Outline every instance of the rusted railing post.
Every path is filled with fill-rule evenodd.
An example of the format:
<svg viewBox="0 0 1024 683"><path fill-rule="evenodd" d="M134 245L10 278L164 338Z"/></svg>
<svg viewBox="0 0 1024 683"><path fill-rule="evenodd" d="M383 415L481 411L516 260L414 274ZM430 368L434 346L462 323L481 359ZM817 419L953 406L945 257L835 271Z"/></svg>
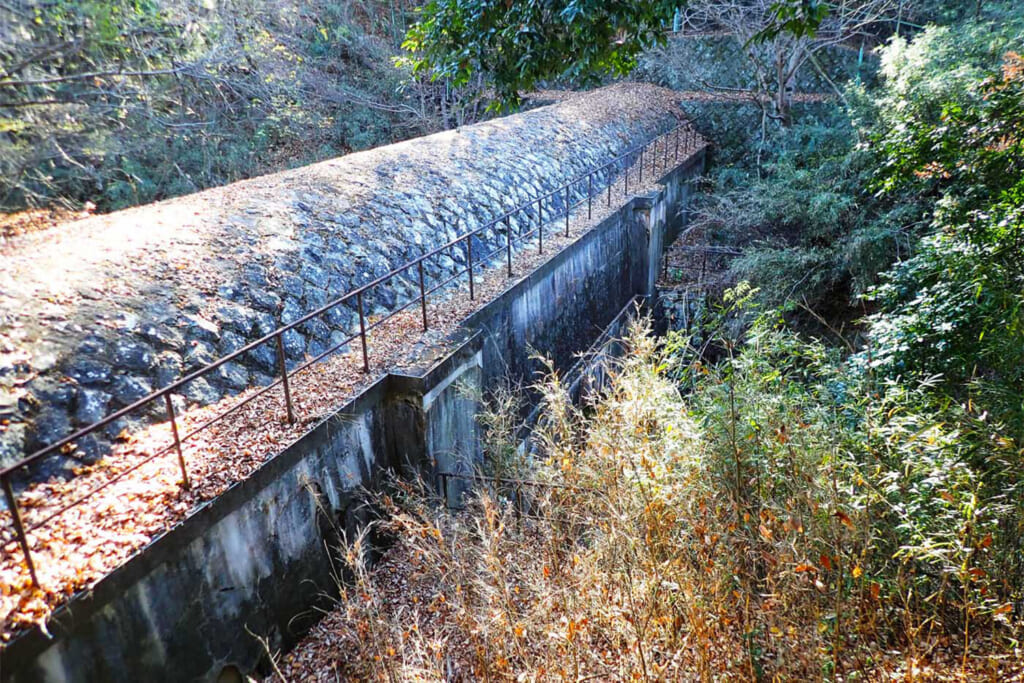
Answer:
<svg viewBox="0 0 1024 683"><path fill-rule="evenodd" d="M641 146L639 154L639 178L638 182L642 187L643 183L644 161L644 156L645 146Z"/></svg>
<svg viewBox="0 0 1024 683"><path fill-rule="evenodd" d="M475 299L474 286L473 261L472 245L473 233L470 233L467 237L467 256L469 280L469 292L471 301Z"/></svg>
<svg viewBox="0 0 1024 683"><path fill-rule="evenodd" d="M418 272L420 291L421 307L423 327L424 331L428 330L427 308L423 261L422 258L418 263Z"/></svg>
<svg viewBox="0 0 1024 683"><path fill-rule="evenodd" d="M33 584L36 588L40 587L21 515L8 476L0 476L8 508L10 512L15 531L25 559L26 565L29 571Z"/></svg>
<svg viewBox="0 0 1024 683"><path fill-rule="evenodd" d="M592 209L593 187L593 170L588 175L588 221L592 219Z"/></svg>
<svg viewBox="0 0 1024 683"><path fill-rule="evenodd" d="M667 170L669 164L668 153L668 139L667 134L663 141L663 169Z"/></svg>
<svg viewBox="0 0 1024 683"><path fill-rule="evenodd" d="M607 191L607 207L611 207L612 190L614 183L614 166L611 166L609 172Z"/></svg>
<svg viewBox="0 0 1024 683"><path fill-rule="evenodd" d="M537 203L538 235L539 249L539 253L543 254L543 228L542 205L542 198L538 198Z"/></svg>
<svg viewBox="0 0 1024 683"><path fill-rule="evenodd" d="M176 422L176 418L170 391L164 394L166 412L171 428L175 447L183 477L183 488L189 491L191 487L178 430Z"/></svg>
<svg viewBox="0 0 1024 683"><path fill-rule="evenodd" d="M570 219L571 197L571 181L566 186L565 190L566 194L565 199L565 236L568 238L570 234Z"/></svg>
<svg viewBox="0 0 1024 683"><path fill-rule="evenodd" d="M369 373L369 363L367 343L366 333L365 318L362 291L357 292L357 301L360 329L360 334L363 359L364 372Z"/></svg>
<svg viewBox="0 0 1024 683"><path fill-rule="evenodd" d="M510 279L513 275L512 260L512 244L510 220L509 216L505 216L505 222L507 241L507 272Z"/></svg>
<svg viewBox="0 0 1024 683"><path fill-rule="evenodd" d="M275 338L278 352L279 368L281 375L286 407L288 422L293 425L295 421L287 370L285 350L283 344L283 334L279 331Z"/></svg>
<svg viewBox="0 0 1024 683"><path fill-rule="evenodd" d="M630 165L627 165L625 169L624 176L624 197L628 195L628 185Z"/></svg>
<svg viewBox="0 0 1024 683"><path fill-rule="evenodd" d="M679 145L680 131L680 127L677 127L675 131L675 160L678 161L679 157Z"/></svg>

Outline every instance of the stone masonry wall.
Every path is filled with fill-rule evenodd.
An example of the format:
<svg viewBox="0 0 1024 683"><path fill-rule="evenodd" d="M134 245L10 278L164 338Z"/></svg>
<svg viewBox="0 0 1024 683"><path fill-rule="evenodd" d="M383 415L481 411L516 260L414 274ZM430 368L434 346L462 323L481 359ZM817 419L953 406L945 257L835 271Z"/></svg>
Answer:
<svg viewBox="0 0 1024 683"><path fill-rule="evenodd" d="M583 94L535 110L105 216L97 217L17 239L0 258L0 464L6 465L81 428L343 294L609 160L658 133L671 129L680 117L671 91L647 85L622 84ZM187 399L203 405L255 384L270 382L277 360L267 344L241 362L223 365L215 379L190 382ZM315 321L285 336L286 354L293 360L320 353L359 325L354 311L341 306L328 324ZM114 423L101 435L79 440L77 452L48 461L43 475L58 475L104 454L108 440L131 423ZM389 290L380 287L368 303L371 314L384 312L413 293L412 279ZM464 262L465 254L457 251L427 269L430 279L448 276ZM474 256L504 242L504 232L492 230L474 250ZM562 211L562 196L544 206L545 214Z"/></svg>

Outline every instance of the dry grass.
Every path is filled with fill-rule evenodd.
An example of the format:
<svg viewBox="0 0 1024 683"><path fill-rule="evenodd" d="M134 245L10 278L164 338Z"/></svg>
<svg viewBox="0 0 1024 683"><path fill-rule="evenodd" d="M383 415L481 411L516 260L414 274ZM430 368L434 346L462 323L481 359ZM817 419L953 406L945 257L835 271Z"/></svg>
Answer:
<svg viewBox="0 0 1024 683"><path fill-rule="evenodd" d="M536 464L519 474L555 485L536 489L521 517L512 503L516 492L506 487L479 487L463 512L451 515L429 491L401 483L379 502L392 514L385 524L397 540L382 562L371 571L362 560L364 536L341 549L349 571L342 582L340 604L297 649L276 660L273 680L510 681L569 680L1022 680L1024 669L1012 648L975 650L964 668L954 643L939 634L901 641L888 626L902 617L899 604L880 599L865 579L862 590L842 591L844 564L856 533L839 507L824 508L833 492L809 475L802 500L778 499L755 510L746 494L731 487L718 466L710 437L697 426L667 369L670 362L642 327L632 334L627 356L615 370L608 390L584 409L574 407L556 377L543 385L546 413L534 437L539 450ZM508 453L508 422L497 418L488 438L490 453ZM860 580L855 557L845 574ZM804 466L797 452L792 467Z"/></svg>

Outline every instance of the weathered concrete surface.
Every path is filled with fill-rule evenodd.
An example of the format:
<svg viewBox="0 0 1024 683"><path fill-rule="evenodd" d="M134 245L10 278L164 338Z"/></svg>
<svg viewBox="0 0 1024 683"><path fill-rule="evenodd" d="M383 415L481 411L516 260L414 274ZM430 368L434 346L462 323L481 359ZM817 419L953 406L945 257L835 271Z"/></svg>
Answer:
<svg viewBox="0 0 1024 683"><path fill-rule="evenodd" d="M5 681L169 681L214 680L226 665L250 672L262 656L262 647L247 631L269 637L272 648L287 647L316 620L313 608L328 605L338 567L330 555L343 529L353 530L360 511L356 488L374 486L388 461L385 440L385 383L383 379L276 457L248 479L236 485L143 549L141 553L59 611L49 625L52 641L35 629L8 645L0 656L0 673Z"/></svg>
<svg viewBox="0 0 1024 683"><path fill-rule="evenodd" d="M36 629L19 637L0 652L0 678L12 681L214 680L226 666L248 673L261 661L262 647L249 632L268 637L272 649L286 647L300 637L314 616L313 607L328 599L340 567L330 552L344 528L350 533L366 519L355 494L357 486L376 487L387 468L409 475L464 470L481 456L475 416L482 395L504 381L529 381L538 368L530 357L537 351L553 359L560 370L569 370L609 323L621 324L621 310L637 295L647 295L661 257L660 246L683 218L673 203L683 197L690 178L703 167L702 156L668 174L661 189L633 200L468 319L435 361L386 376L248 478L188 517L86 593L59 609L51 623L52 641Z"/></svg>
<svg viewBox="0 0 1024 683"><path fill-rule="evenodd" d="M704 170L703 152L666 174L658 191L634 199L582 237L569 249L564 250L469 317L463 325L482 334L483 367L485 387L504 379L530 385L545 368L535 352L540 352L560 370L567 370L636 294L648 296L654 292L664 244L673 239L686 215L681 202L689 200L693 178Z"/></svg>
<svg viewBox="0 0 1024 683"><path fill-rule="evenodd" d="M520 114L89 220L19 239L0 259L0 418L10 421L0 434L0 467L89 424L191 371L300 316L467 230L489 222L509 208L544 193L677 123L673 92L651 86L624 83ZM193 383L191 402L207 403L276 372L269 346L242 363L230 363L216 380ZM285 337L286 352L293 359L322 352L333 335L354 329L354 313L342 307L328 327L319 322ZM82 440L76 457L90 462L107 448L102 435L99 440ZM405 292L382 288L369 305L385 311ZM427 273L432 279L457 268L461 254ZM57 458L50 466L55 474L78 463ZM544 208L553 215L562 210L561 195ZM411 293L414 282L395 285Z"/></svg>

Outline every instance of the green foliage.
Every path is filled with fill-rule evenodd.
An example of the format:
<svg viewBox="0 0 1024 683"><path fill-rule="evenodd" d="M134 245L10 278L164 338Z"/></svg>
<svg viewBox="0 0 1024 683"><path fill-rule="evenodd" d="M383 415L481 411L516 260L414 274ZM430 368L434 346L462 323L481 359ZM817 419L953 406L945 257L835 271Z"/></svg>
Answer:
<svg viewBox="0 0 1024 683"><path fill-rule="evenodd" d="M933 191L950 197L950 190L965 196L973 189L981 189L987 194L973 198L977 202L990 201L986 186L999 193L1020 160L1020 80L1009 73L1007 82L997 80L998 69L1005 53L1019 45L1019 37L1024 31L1024 16L1014 22L974 24L953 28L947 27L929 28L909 43L897 37L883 52L882 69L886 87L874 105L878 119L870 121L871 130L876 131L873 142L886 160L879 184L881 189L888 192L907 187L922 192ZM1003 150L1001 146L1004 136L1019 147ZM956 159L962 152L970 156L964 162Z"/></svg>
<svg viewBox="0 0 1024 683"><path fill-rule="evenodd" d="M730 34L711 34L707 35L683 35L670 37L664 45L657 46L643 53L631 77L682 91L752 90L758 87L758 74L749 67L737 68L737 64L745 64L749 50L765 63L773 61L768 47L744 45L742 36ZM797 92L834 94L832 83L844 83L855 80L872 82L877 69L877 58L869 51L861 58L860 52L843 47L823 50L816 53L814 62L804 62L793 77L792 86ZM727 102L730 107L750 109L749 103ZM707 125L700 115L694 118L702 125Z"/></svg>
<svg viewBox="0 0 1024 683"><path fill-rule="evenodd" d="M865 151L855 149L857 133L847 116L833 105L802 116L789 128L774 128L760 150L751 150L738 130L735 148L722 151L737 161L732 166L716 169L713 179L715 191L706 198L700 211L705 230L715 242L743 248L743 255L732 262L731 271L735 280L750 280L759 287L762 304L781 307L789 301L802 301L815 308L826 307L836 310L855 303L856 296L877 282L878 273L886 269L907 239L902 233L906 220L916 214L915 206L883 204L872 199L864 187L872 176L872 156ZM761 164L754 166L758 152Z"/></svg>
<svg viewBox="0 0 1024 683"><path fill-rule="evenodd" d="M889 376L922 377L940 374L950 395L981 401L997 421L1010 427L1014 439L1024 437L1024 409L1017 395L1024 373L1024 180L1024 60L1009 52L999 65L1000 51L1016 28L1012 25L988 26L988 32L975 25L960 30L928 29L919 40L935 51L895 44L895 55L887 58L895 91L886 98L892 109L883 117L887 124L874 139L886 162L877 174L876 185L884 196L912 193L931 199L933 234L921 243L917 255L899 264L873 296L883 309L869 319L872 349L862 362ZM990 58L987 69L980 62L959 68L949 68L954 50Z"/></svg>
<svg viewBox="0 0 1024 683"><path fill-rule="evenodd" d="M1009 608L1024 595L1020 527L1024 509L1024 482L1017 448L978 406L949 402L936 380L880 380L835 348L816 341L806 342L786 328L779 313L758 315L742 341L720 338L722 361L709 365L677 335L668 342L682 362L682 380L688 387L688 409L706 446L707 485L734 500L758 520L802 519L801 533L781 536L791 528L770 525L760 534L777 543L773 554L817 571L836 600L834 616L847 620L847 633L866 627L849 601L881 601L902 614L884 628L893 630L869 635L915 643L918 625L934 620L934 627L961 635L992 630L1002 638L1015 638L1019 624L1010 628Z"/></svg>
<svg viewBox="0 0 1024 683"><path fill-rule="evenodd" d="M837 314L847 305L850 316L860 305L859 296L871 289L894 261L905 261L921 248L935 253L905 262L900 275L873 297L886 311L879 314L877 363L893 362L892 368L921 367L927 357L933 372L945 371L953 341L946 338L953 329L973 329L974 339L960 338L961 360L953 364L961 376L976 365L973 346L984 329L1017 329L1015 296L1020 276L1019 222L1022 120L1020 84L998 75L1004 51L1024 29L1024 18L1000 22L976 22L924 30L910 43L897 37L882 52L881 85L873 88L861 81L847 86L843 108L822 106L820 116L802 115L790 130L767 128L762 143L743 135L743 125L728 126L713 120L726 144L718 156L726 165L715 172L715 190L703 210L714 240L746 250L732 265L733 277L757 283L764 304L780 307L795 299ZM1006 297L990 291L995 282L1006 282ZM969 237L975 240L970 249L949 241ZM896 325L899 305L906 305L906 317ZM991 313L981 314L976 305L988 301ZM943 235L918 242L934 230ZM1016 363L1017 354L1009 355L1006 366ZM984 301L975 296L986 289Z"/></svg>
<svg viewBox="0 0 1024 683"><path fill-rule="evenodd" d="M406 28L408 3L400 0L359 4L317 1L285 10L269 0L117 0L113 2L57 2L0 4L0 180L0 209L94 202L102 211L147 202L305 163L456 125L477 116L484 95L476 88L459 90L414 79L392 62Z"/></svg>
<svg viewBox="0 0 1024 683"><path fill-rule="evenodd" d="M1015 0L917 0L906 7L908 25L950 25L972 21L993 20L998 21L1019 19L1019 7Z"/></svg>
<svg viewBox="0 0 1024 683"><path fill-rule="evenodd" d="M837 323L845 319L834 307L840 295L850 305L867 288L873 312L863 320L863 343L845 358L815 342L801 341L775 324L779 316L765 316L749 329L743 346L723 341L725 359L711 369L697 364L688 379L704 432L715 439L723 483L737 466L751 478L735 478L734 490L748 489L758 509L780 505L773 492L794 496L785 479L788 450L767 438L798 422L814 436L798 444L790 430L784 440L831 481L812 479L808 489L834 488L855 528L871 532L847 535L841 546L885 596L900 597L907 640L917 638L921 624L935 624L969 642L981 627L1010 639L1020 636L1013 606L1024 596L1021 537L1024 502L1021 454L1024 441L1024 257L1024 60L1010 50L1023 32L1020 16L924 29L910 43L897 37L882 52L882 81L877 90L858 85L847 89L844 115L825 126L808 120L773 138L756 165L720 172L706 211L720 241L748 246L732 267L735 278L749 277L758 288L755 300L789 308L802 299Z"/></svg>
<svg viewBox="0 0 1024 683"><path fill-rule="evenodd" d="M609 3L598 0L559 0L555 2L489 0L471 3L460 0L432 0L423 7L420 19L410 30L404 46L413 54L409 61L415 73L450 79L457 85L466 84L476 74L483 74L494 87L499 99L508 105L518 103L520 93L531 89L544 80L561 77L584 83L601 75L624 75L634 67L640 52L663 39L663 24L671 19L678 3L661 0L632 0L628 2Z"/></svg>
<svg viewBox="0 0 1024 683"><path fill-rule="evenodd" d="M758 42L765 42L775 39L781 34L785 33L797 38L814 36L821 24L829 13L828 3L817 0L780 0L771 4L772 21L768 26L755 35L754 40Z"/></svg>

